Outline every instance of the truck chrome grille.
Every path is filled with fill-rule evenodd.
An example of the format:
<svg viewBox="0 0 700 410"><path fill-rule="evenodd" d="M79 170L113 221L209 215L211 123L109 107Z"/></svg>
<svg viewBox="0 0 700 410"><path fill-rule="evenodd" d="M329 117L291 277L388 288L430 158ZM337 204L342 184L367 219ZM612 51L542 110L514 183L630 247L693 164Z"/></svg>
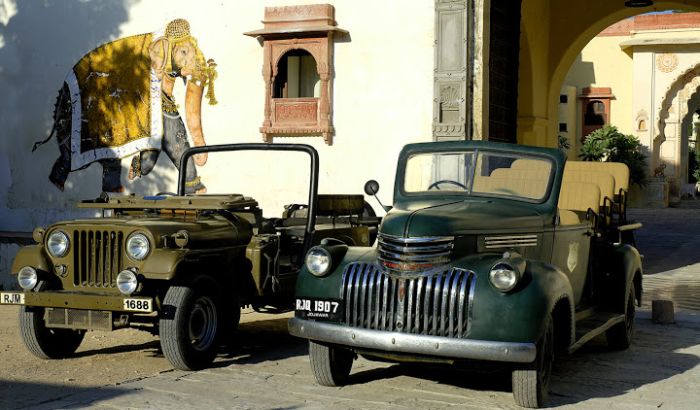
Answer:
<svg viewBox="0 0 700 410"><path fill-rule="evenodd" d="M80 287L107 287L111 288L116 286L116 277L122 265L123 243L124 233L116 231L86 230L75 230L73 234L74 250L74 285Z"/></svg>
<svg viewBox="0 0 700 410"><path fill-rule="evenodd" d="M378 265L371 263L352 263L345 268L342 280L342 294L345 304L344 321L347 326L367 329L459 338L464 338L469 334L473 305L473 295L476 277L474 273L465 269L452 268L437 272L434 275L408 279L387 276Z"/></svg>
<svg viewBox="0 0 700 410"><path fill-rule="evenodd" d="M446 264L450 261L450 256L453 246L454 237L429 237L407 238L379 234L378 239L378 258L381 264L386 268L393 271L404 272L415 272L427 270Z"/></svg>

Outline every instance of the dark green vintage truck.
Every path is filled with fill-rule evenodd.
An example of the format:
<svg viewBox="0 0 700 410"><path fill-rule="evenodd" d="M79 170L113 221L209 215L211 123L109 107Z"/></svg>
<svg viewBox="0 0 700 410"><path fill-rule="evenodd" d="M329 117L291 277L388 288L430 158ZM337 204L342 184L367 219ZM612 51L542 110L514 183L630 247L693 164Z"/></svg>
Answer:
<svg viewBox="0 0 700 410"><path fill-rule="evenodd" d="M319 384L330 386L346 383L356 354L372 359L446 362L475 365L496 361L512 369L513 394L517 405L538 408L546 403L552 363L555 355L570 353L592 338L605 332L610 348L626 349L632 340L635 306L642 298L642 268L639 254L633 246L633 230L642 226L626 221L626 196L629 172L624 164L568 162L559 150L488 142L464 141L406 145L399 157L394 192L394 204L380 224L376 248L355 247L333 241L311 248L297 282L295 317L288 323L291 334L308 339L311 367ZM376 184L368 183L368 193L377 192Z"/></svg>
<svg viewBox="0 0 700 410"><path fill-rule="evenodd" d="M249 155L256 151L298 152L309 158L309 185L307 203L288 205L281 217L264 217L256 199L238 194L185 195L185 174L180 172L178 194L165 193L149 197L124 196L102 197L78 205L102 213L100 218L64 221L33 231L37 244L20 248L12 267L22 291L0 292L0 304L20 305L20 334L27 348L36 356L47 359L68 357L76 351L88 330L114 330L129 327L150 331L159 335L164 355L175 367L188 370L205 367L214 359L219 343L230 337L240 318L240 307L246 305L269 311L292 310L296 277L309 248L325 240L367 247L376 235L377 220L361 195L317 195L319 159L315 149L307 145L285 144L231 144L192 148L184 153L179 169L186 170L185 162L198 153L233 152ZM275 184L266 184L266 190Z"/></svg>

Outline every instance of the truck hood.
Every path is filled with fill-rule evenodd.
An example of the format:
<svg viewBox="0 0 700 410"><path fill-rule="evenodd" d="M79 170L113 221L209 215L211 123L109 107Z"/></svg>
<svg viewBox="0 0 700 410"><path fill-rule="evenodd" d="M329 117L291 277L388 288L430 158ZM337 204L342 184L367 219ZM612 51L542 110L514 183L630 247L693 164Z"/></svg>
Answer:
<svg viewBox="0 0 700 410"><path fill-rule="evenodd" d="M471 199L460 201L419 201L407 203L397 203L394 207L384 218L379 233L400 237L445 236L484 233L521 232L530 232L542 230L545 224L545 217L539 213L526 203L521 205L514 201L488 200L478 200Z"/></svg>

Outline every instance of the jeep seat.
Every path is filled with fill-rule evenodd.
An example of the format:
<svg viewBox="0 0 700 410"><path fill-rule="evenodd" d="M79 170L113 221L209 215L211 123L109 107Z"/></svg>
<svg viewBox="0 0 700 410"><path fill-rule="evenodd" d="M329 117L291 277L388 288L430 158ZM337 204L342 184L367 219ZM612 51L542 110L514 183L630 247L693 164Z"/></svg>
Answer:
<svg viewBox="0 0 700 410"><path fill-rule="evenodd" d="M364 196L362 195L325 194L319 194L318 197L317 216L324 216L357 215L362 215L364 208Z"/></svg>
<svg viewBox="0 0 700 410"><path fill-rule="evenodd" d="M595 211L598 209L601 195L598 186L590 183L580 182L571 182L562 184L559 197L558 204L561 225L571 225L581 223L582 219L578 217L574 219L574 216L585 216L589 210Z"/></svg>

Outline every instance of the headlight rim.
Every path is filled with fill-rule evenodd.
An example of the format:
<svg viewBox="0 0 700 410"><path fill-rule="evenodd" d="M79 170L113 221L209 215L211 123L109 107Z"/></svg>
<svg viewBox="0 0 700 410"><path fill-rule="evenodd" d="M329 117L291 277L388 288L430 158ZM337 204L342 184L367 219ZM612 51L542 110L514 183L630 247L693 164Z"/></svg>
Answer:
<svg viewBox="0 0 700 410"><path fill-rule="evenodd" d="M325 247L321 246L314 246L308 251L305 257L304 262L305 266L310 273L314 276L319 278L327 275L331 272L333 263L333 258L330 252ZM310 266L309 258L313 252L320 252L326 256L328 260L327 266L324 270L316 272Z"/></svg>
<svg viewBox="0 0 700 410"><path fill-rule="evenodd" d="M136 231L129 234L125 242L125 252L130 259L136 262L141 262L145 260L150 254L152 250L152 242L149 236L145 232L141 231ZM142 237L145 241L147 248L146 252L140 258L132 253L129 245L132 240L137 237Z"/></svg>
<svg viewBox="0 0 700 410"><path fill-rule="evenodd" d="M517 287L522 277L522 273L512 264L504 261L499 261L493 265L489 271L489 282L493 288L502 293L507 293L511 291ZM509 271L514 273L514 279L512 285L502 288L497 285L494 280L495 272L500 271Z"/></svg>
<svg viewBox="0 0 700 410"><path fill-rule="evenodd" d="M69 235L64 231L60 229L54 229L46 238L45 246L48 252L52 257L58 258L62 258L66 256L70 252L71 246L71 240ZM56 235L61 235L64 237L66 245L64 250L59 253L55 253L53 249L50 244L52 242L52 238Z"/></svg>

